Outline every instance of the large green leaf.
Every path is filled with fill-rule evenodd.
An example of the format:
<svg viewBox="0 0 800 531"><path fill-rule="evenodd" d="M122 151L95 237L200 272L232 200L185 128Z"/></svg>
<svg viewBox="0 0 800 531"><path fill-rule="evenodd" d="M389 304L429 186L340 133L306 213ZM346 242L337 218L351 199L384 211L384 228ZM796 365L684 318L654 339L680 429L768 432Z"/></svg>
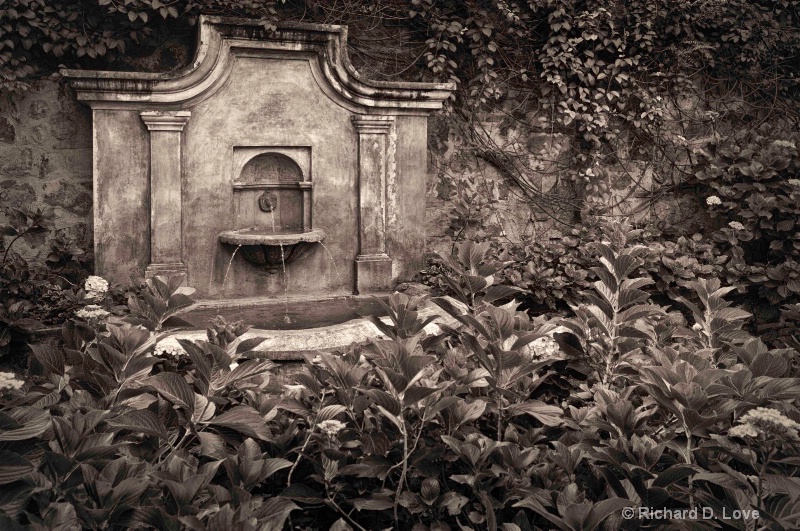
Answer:
<svg viewBox="0 0 800 531"><path fill-rule="evenodd" d="M1 411L0 412L0 432L9 430L18 429L24 426L14 418Z"/></svg>
<svg viewBox="0 0 800 531"><path fill-rule="evenodd" d="M49 343L30 343L30 347L35 357L49 372L60 376L64 376L65 364L65 357L62 350Z"/></svg>
<svg viewBox="0 0 800 531"><path fill-rule="evenodd" d="M287 518L292 511L301 509L291 500L281 497L271 497L257 510L257 515L260 531L282 531Z"/></svg>
<svg viewBox="0 0 800 531"><path fill-rule="evenodd" d="M17 453L5 450L0 450L0 485L11 483L25 478L34 468L32 463Z"/></svg>
<svg viewBox="0 0 800 531"><path fill-rule="evenodd" d="M372 511L384 511L392 508L394 504L387 496L372 496L369 498L357 498L352 500L351 502L357 511L361 511L365 510Z"/></svg>
<svg viewBox="0 0 800 531"><path fill-rule="evenodd" d="M269 440L270 436L267 428L266 423L259 413L252 407L244 405L240 405L213 418L209 423L210 425L226 427L232 429L250 437L262 440Z"/></svg>
<svg viewBox="0 0 800 531"><path fill-rule="evenodd" d="M564 418L563 411L560 407L548 405L543 402L536 400L530 400L517 404L513 404L508 408L512 415L527 414L532 416L546 426L561 426L564 422Z"/></svg>
<svg viewBox="0 0 800 531"><path fill-rule="evenodd" d="M337 405L331 405L325 406L318 411L317 417L319 422L321 422L332 419L338 415L346 411L348 409L344 406L340 405L336 404Z"/></svg>
<svg viewBox="0 0 800 531"><path fill-rule="evenodd" d="M271 360L250 360L242 363L235 367L231 372L226 374L222 379L220 383L214 382L214 388L221 388L235 383L239 381L270 373L277 365Z"/></svg>
<svg viewBox="0 0 800 531"><path fill-rule="evenodd" d="M219 459L225 459L227 456L226 448L224 439L220 436L214 433L206 432L199 432L197 435L201 443L200 454L204 456Z"/></svg>
<svg viewBox="0 0 800 531"><path fill-rule="evenodd" d="M153 388L168 401L187 410L190 416L193 412L195 402L194 393L189 385L183 377L175 373L165 372L153 376L142 381L142 384Z"/></svg>
<svg viewBox="0 0 800 531"><path fill-rule="evenodd" d="M18 408L9 412L10 414L23 427L7 430L3 430L0 434L0 441L18 441L37 437L45 432L50 425L51 416L48 412L32 408Z"/></svg>
<svg viewBox="0 0 800 531"><path fill-rule="evenodd" d="M547 510L535 496L529 496L512 505L514 507L521 507L530 509L549 521L556 528L565 531L575 531L566 522L556 515Z"/></svg>
<svg viewBox="0 0 800 531"><path fill-rule="evenodd" d="M485 303L493 303L498 300L503 299L517 295L523 291L520 288L499 284L488 286L481 300Z"/></svg>
<svg viewBox="0 0 800 531"><path fill-rule="evenodd" d="M610 498L599 502L593 505L587 516L583 522L582 530L589 531L593 531L598 528L603 521L611 515L620 511L624 508L635 506L630 500L621 498Z"/></svg>
<svg viewBox="0 0 800 531"><path fill-rule="evenodd" d="M120 415L113 419L107 420L109 426L119 429L124 429L135 432L140 432L149 435L155 436L163 440L168 440L168 435L165 428L158 417L148 409L137 410L129 411Z"/></svg>
<svg viewBox="0 0 800 531"><path fill-rule="evenodd" d="M674 465L662 471L661 471L653 482L653 487L667 487L678 481L691 476L697 473L696 469L687 465Z"/></svg>

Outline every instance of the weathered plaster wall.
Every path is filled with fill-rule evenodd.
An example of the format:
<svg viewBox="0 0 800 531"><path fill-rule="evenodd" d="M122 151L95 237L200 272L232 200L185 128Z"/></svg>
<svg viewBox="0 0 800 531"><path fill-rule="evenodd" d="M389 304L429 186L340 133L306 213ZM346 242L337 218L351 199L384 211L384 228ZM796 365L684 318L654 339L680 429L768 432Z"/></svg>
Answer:
<svg viewBox="0 0 800 531"><path fill-rule="evenodd" d="M0 206L26 206L34 208L55 207L56 230L66 233L85 245L91 243L92 179L92 145L91 110L77 102L73 94L61 84L55 81L46 80L35 83L29 92L7 96L0 101ZM47 245L32 250L21 240L13 248L28 258L44 260L47 255Z"/></svg>
<svg viewBox="0 0 800 531"><path fill-rule="evenodd" d="M423 264L424 189L427 116L439 108L455 87L451 84L386 82L363 79L347 60L346 30L333 26L285 23L269 36L251 20L201 16L198 51L193 64L176 73L157 73L61 70L78 98L93 110L94 245L96 273L117 282L160 274L181 274L201 297L222 298L249 296L326 295L383 291L411 277ZM323 246L315 246L299 260L285 263L282 274L249 261L260 262L245 250L236 257L238 239L220 241L220 233L276 224L273 219L244 201L257 201L267 213L271 207L251 190L274 190L281 195L289 187L302 192L301 224L292 230L325 231ZM303 181L271 182L272 167L265 166L262 181L241 183L242 155L302 153Z"/></svg>
<svg viewBox="0 0 800 531"><path fill-rule="evenodd" d="M325 94L307 61L293 61L238 58L226 86L210 98L191 109L192 115L184 132L184 235L183 257L189 269L189 283L210 297L266 295L350 293L354 284L353 260L358 252L358 136L351 119L354 113ZM233 154L235 147L310 147L313 227L326 231L325 246L317 246L299 261L288 266L286 276L271 274L233 255L235 248L218 244L217 235L224 230L247 228L253 220L236 219L231 213L248 209L236 207L236 202L251 199L251 195L232 191L231 182L238 179ZM413 154L425 151L427 120L420 116L398 116L389 139L387 170L387 252L393 260L393 276L401 280L410 279L423 263L424 191L426 172L425 159ZM270 226L269 214L261 213L260 225Z"/></svg>
<svg viewBox="0 0 800 531"><path fill-rule="evenodd" d="M357 181L356 134L350 122L350 112L327 98L317 85L307 61L286 61L238 58L225 88L191 109L192 115L184 131L184 259L189 269L189 283L210 296L282 295L285 289L292 294L310 294L328 292L348 292L353 282L351 263L357 251ZM232 261L233 247L221 245L216 237L220 231L247 228L252 220L238 220L230 214L236 211L235 202L251 199L251 194L234 193L231 183L240 177L234 174L234 147L311 147L312 211L314 228L322 228L326 233L325 243L333 256L332 260L323 247L317 246L297 262L288 265L286 276L269 273L239 256ZM261 213L263 225L270 226L269 214ZM230 271L223 287L223 281L230 262Z"/></svg>
<svg viewBox="0 0 800 531"><path fill-rule="evenodd" d="M387 189L387 253L394 258L393 276L400 279L410 279L424 266L426 182L429 178L427 170L427 159L412 154L426 152L428 118L416 116L402 116L397 118L395 129L397 134L390 136L390 142L395 142L395 176L391 178L392 171L390 166L390 179Z"/></svg>
<svg viewBox="0 0 800 531"><path fill-rule="evenodd" d="M113 110L94 110L96 146L98 150L113 149L114 158L97 158L96 165L95 197L99 200L94 204L95 221L99 230L95 231L94 247L97 251L95 264L97 272L103 275L113 282L126 283L142 278L150 257L149 235L150 231L149 140L145 126L138 112ZM114 212L114 217L107 214Z"/></svg>

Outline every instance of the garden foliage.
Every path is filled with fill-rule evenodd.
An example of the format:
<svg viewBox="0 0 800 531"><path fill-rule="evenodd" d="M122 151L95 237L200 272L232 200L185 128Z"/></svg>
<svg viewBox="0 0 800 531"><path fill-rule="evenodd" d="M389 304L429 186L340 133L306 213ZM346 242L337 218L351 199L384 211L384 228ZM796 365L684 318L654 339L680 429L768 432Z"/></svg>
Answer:
<svg viewBox="0 0 800 531"><path fill-rule="evenodd" d="M34 368L24 381L6 379L0 405L0 510L4 529L139 528L178 529L552 529L573 530L658 528L795 529L800 523L798 350L770 348L741 328L750 315L724 299L730 291L713 278L689 280L680 302L688 314L652 302L644 287L655 281L641 270L646 249L630 243L638 234L618 225L596 244L595 281L566 317L548 321L517 311L515 302L497 305L520 291L495 280L505 264L487 257L488 244L465 243L444 264L455 296L432 299L455 323L435 329L417 313L425 298L395 294L385 303L390 318L380 324L386 337L341 353L310 356L300 374L276 377L276 365L253 350L260 340L245 338L246 326L217 319L209 328L208 341L182 341L178 351L160 346L171 310L187 304L189 292L170 279L150 279L142 295L130 298L128 318L91 313L63 325L64 346L34 345ZM683 521L623 519L624 507L708 508L716 515L713 520Z"/></svg>
<svg viewBox="0 0 800 531"><path fill-rule="evenodd" d="M52 231L54 223L53 208L33 210L24 206L3 208L7 223L0 225L0 252L2 256L0 263L0 355L7 353L11 339L10 327L25 323L59 323L70 316L81 304L83 293L77 285L87 276L91 255L65 234L57 234L49 240L49 249L44 259L37 262L31 262L15 251L14 246L18 241L25 241L31 249L40 247Z"/></svg>
<svg viewBox="0 0 800 531"><path fill-rule="evenodd" d="M7 1L0 9L0 88L14 91L63 65L102 69L132 51L140 52L188 29L200 13L255 16L270 30L279 19L349 24L354 58L363 67L383 60L379 76L456 82L449 134L433 150L488 163L562 233L509 244L496 216L499 193L480 179L442 179L440 194L452 203L447 235L463 242L431 269L431 280L452 296L431 299L458 324L431 333L417 311L426 298L391 297L383 339L347 352L310 357L304 371L287 381L242 338L248 327L219 318L209 325L208 340L165 347L164 336L190 298L173 279L153 279L118 309L122 291L93 279L84 284L86 254L64 239L55 239L45 267L32 266L11 248L20 238L37 245L52 225L51 212L11 208L6 214L0 293L3 328L25 317L62 320L81 308L63 327L63 346L34 346L30 375L0 374L0 518L1 528L316 529L623 529L650 528L795 529L800 527L798 341L795 330L800 321L799 160L796 126L800 25L797 1L443 1L252 2L239 0ZM639 198L646 209L675 193L694 194L707 234L683 234L654 215L641 231L605 222L620 204L613 173L625 175L648 193ZM621 518L624 507L710 508L716 518L691 522ZM500 117L499 131L519 131L523 146L498 146L483 122L486 116ZM535 141L541 132L569 139L563 151ZM758 298L781 308L764 317ZM557 312L550 321L519 309ZM557 176L551 190L540 185L542 175Z"/></svg>

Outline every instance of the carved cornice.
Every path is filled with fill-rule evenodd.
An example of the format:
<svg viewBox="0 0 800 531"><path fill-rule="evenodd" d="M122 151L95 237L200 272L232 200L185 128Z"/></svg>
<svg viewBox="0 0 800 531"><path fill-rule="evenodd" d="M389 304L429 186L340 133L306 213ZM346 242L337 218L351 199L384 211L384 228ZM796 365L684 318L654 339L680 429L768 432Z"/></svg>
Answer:
<svg viewBox="0 0 800 531"><path fill-rule="evenodd" d="M390 131L394 120L393 117L373 116L352 116L351 120L356 130L361 134L388 134Z"/></svg>
<svg viewBox="0 0 800 531"><path fill-rule="evenodd" d="M191 111L145 111L140 113L142 119L149 131L182 131L191 116Z"/></svg>
<svg viewBox="0 0 800 531"><path fill-rule="evenodd" d="M178 109L185 108L205 99L225 83L237 56L256 57L283 57L310 61L316 76L327 85L327 93L355 111L400 114L425 114L439 109L455 88L452 83L381 82L362 78L351 64L347 50L347 28L342 26L295 23L280 23L275 33L268 33L256 20L201 16L197 53L191 65L175 73L151 73L96 71L65 69L60 71L76 91L79 99L96 108L121 108L134 109L149 108Z"/></svg>

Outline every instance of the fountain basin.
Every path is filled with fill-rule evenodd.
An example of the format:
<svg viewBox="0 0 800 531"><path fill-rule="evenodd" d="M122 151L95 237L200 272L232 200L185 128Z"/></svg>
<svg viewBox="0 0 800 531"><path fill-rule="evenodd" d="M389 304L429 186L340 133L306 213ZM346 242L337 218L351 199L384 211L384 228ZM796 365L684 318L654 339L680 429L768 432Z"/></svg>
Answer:
<svg viewBox="0 0 800 531"><path fill-rule="evenodd" d="M234 245L241 249L243 256L250 262L263 267L270 273L274 274L282 270L285 266L303 256L314 244L322 242L326 236L322 229L314 229L304 232L274 230L270 227L263 227L257 226L243 229L224 231L218 235L219 241L225 244Z"/></svg>
<svg viewBox="0 0 800 531"><path fill-rule="evenodd" d="M390 317L383 317L383 310L372 297L360 296L348 296L322 300L298 300L287 303L279 300L263 301L254 300L253 303L236 304L240 301L202 301L178 314L196 329L172 332L165 340L177 346L177 339L199 341L208 339L205 329L209 319L216 315L222 314L230 321L242 320L254 327L240 337L242 341L253 338L262 338L263 342L253 348L257 356L276 361L302 361L306 355L313 355L319 352L333 352L345 350L355 345L367 344L371 339L379 339L387 337L365 315L375 315L387 324L391 324ZM427 333L437 333L441 331L440 325L457 326L457 321L432 303L419 310L419 316L422 320L435 315L436 320L425 327ZM284 319L287 314L298 320L287 324ZM460 308L462 304L448 297L452 304Z"/></svg>

